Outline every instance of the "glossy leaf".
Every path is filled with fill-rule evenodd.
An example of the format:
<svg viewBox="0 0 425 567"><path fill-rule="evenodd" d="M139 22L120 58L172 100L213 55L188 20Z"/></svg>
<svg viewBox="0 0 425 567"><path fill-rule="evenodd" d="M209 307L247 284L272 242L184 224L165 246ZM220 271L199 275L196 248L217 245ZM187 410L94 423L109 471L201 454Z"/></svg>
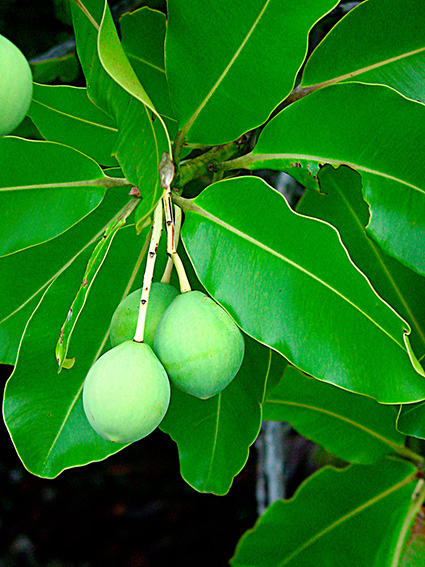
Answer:
<svg viewBox="0 0 425 567"><path fill-rule="evenodd" d="M425 14L422 5L415 0L387 0L383 1L372 0L361 3L348 13L325 37L310 57L304 70L301 86L305 87L320 84L328 84L345 80L388 85L408 97L425 103L425 87L422 79L425 62L425 43L423 32L425 25Z"/></svg>
<svg viewBox="0 0 425 567"><path fill-rule="evenodd" d="M244 466L248 458L249 448L257 437L261 424L261 408L270 365L271 351L252 339L246 338L246 351L243 364L237 376L225 390L209 400L200 400L173 387L170 407L160 427L164 431L168 433L177 443L179 450L181 473L184 479L194 488L202 492L210 492L221 495L226 494L230 488L234 478Z"/></svg>
<svg viewBox="0 0 425 567"><path fill-rule="evenodd" d="M63 86L49 86L34 84L33 98L29 112L29 115L46 140L58 142L70 146L79 150L104 166L113 166L117 164L116 160L112 156L114 146L117 136L117 129L113 120L88 100L86 88L82 88Z"/></svg>
<svg viewBox="0 0 425 567"><path fill-rule="evenodd" d="M30 63L30 64L34 82L49 84L57 80L59 80L65 83L70 83L76 80L80 72L80 68L76 54L74 52L64 55L60 55L56 57L52 54L50 58L40 57L33 58Z"/></svg>
<svg viewBox="0 0 425 567"><path fill-rule="evenodd" d="M374 465L355 465L340 471L329 467L324 468L304 482L291 500L275 502L258 521L254 528L246 533L239 543L231 563L232 567L269 567L273 565L293 567L327 566L335 564L336 558L339 566L348 567L355 565L372 565L376 567L395 567L401 529L412 505L412 496L416 484L415 467L409 463L388 458Z"/></svg>
<svg viewBox="0 0 425 567"><path fill-rule="evenodd" d="M15 363L19 343L27 321L49 285L77 258L79 254L83 253L99 239L112 219L124 209L129 200L128 189L123 188L108 192L100 206L79 223L61 235L39 246L26 249L18 253L4 257L0 259L0 334L0 362L10 364ZM15 278L10 278L8 274L20 274Z"/></svg>
<svg viewBox="0 0 425 567"><path fill-rule="evenodd" d="M118 127L118 137L114 153L127 179L140 189L143 198L138 215L138 225L141 226L155 206L161 196L163 191L160 185L158 165L164 151L171 153L168 135L162 120L137 78L121 46L106 0L84 0L81 4L84 10L71 3L78 53L87 82L89 98L114 119Z"/></svg>
<svg viewBox="0 0 425 567"><path fill-rule="evenodd" d="M288 422L302 435L323 446L327 451L349 462L366 464L376 462L384 455L398 452L403 453L404 445L404 438L396 429L397 409L392 406L381 405L370 398L357 395L309 377L292 367L288 367L279 385L268 393L264 406L263 420Z"/></svg>
<svg viewBox="0 0 425 567"><path fill-rule="evenodd" d="M84 307L93 284L106 258L113 240L117 233L125 225L125 219L121 218L111 221L102 237L93 250L87 265L80 285L62 326L55 351L60 373L62 367L66 367L66 358L72 334L82 311Z"/></svg>
<svg viewBox="0 0 425 567"><path fill-rule="evenodd" d="M128 12L121 17L120 22L121 39L123 48L139 80L166 124L171 138L177 134L177 123L171 105L167 79L165 71L164 48L166 29L166 22L165 15L161 12L144 7L132 12Z"/></svg>
<svg viewBox="0 0 425 567"><path fill-rule="evenodd" d="M146 248L142 248L145 238L138 238L133 228L129 226L118 233L101 270L95 281L89 298L74 330L68 356L75 357L75 363L70 370L64 369L60 375L54 351L59 332L75 293L78 288L93 246L81 253L74 262L55 279L46 291L37 309L28 322L20 348L14 372L6 385L4 403L4 414L6 423L17 451L26 468L34 474L50 478L57 476L64 469L103 459L119 450L124 446L105 441L90 426L83 411L81 393L84 380L89 369L102 352L110 348L108 338L110 321L114 310L125 294L141 285L143 258Z"/></svg>
<svg viewBox="0 0 425 567"><path fill-rule="evenodd" d="M77 223L97 207L102 200L108 187L117 184L123 184L122 180L115 181L111 178L106 177L97 163L72 148L51 142L31 141L13 137L1 137L0 142L0 207L2 211L2 221L0 225L0 255L6 255L46 241L62 233Z"/></svg>
<svg viewBox="0 0 425 567"><path fill-rule="evenodd" d="M422 161L421 141L425 135L425 106L408 100L387 87L356 84L341 84L322 89L289 106L266 125L251 156L243 158L247 167L256 168L283 169L307 186L317 188L317 173L321 165L328 163L335 165L346 164L361 173L364 197L370 207L371 216L367 230L384 250L421 274L425 274L425 224L423 212L425 208L425 184L420 165Z"/></svg>
<svg viewBox="0 0 425 567"><path fill-rule="evenodd" d="M336 5L335 0L311 0L304 2L302 11L295 2L287 0L253 0L243 5L225 0L210 0L202 2L202 10L196 0L185 1L169 0L167 6L168 20L166 44L166 67L172 102L182 135L192 142L214 145L235 140L245 132L263 123L274 109L292 90L296 76L306 54L308 32L317 20Z"/></svg>
<svg viewBox="0 0 425 567"><path fill-rule="evenodd" d="M388 305L380 300L365 277L352 263L340 241L336 230L326 223L299 215L290 209L283 197L258 178L242 177L219 182L209 187L194 200L176 199L185 212L182 238L198 277L209 293L227 309L246 333L279 352L300 369L313 376L352 391L370 396L385 403L413 402L424 398L424 379L412 367L403 341L410 328Z"/></svg>
<svg viewBox="0 0 425 567"><path fill-rule="evenodd" d="M376 243L368 237L366 229L369 217L368 207L362 197L361 177L357 172L344 166L336 169L328 165L319 171L320 192L306 191L297 207L297 212L326 221L336 227L355 265L367 276L375 290L386 301L407 321L412 329L410 340L418 359L422 360L425 354L425 312L423 308L423 299L425 295L425 279L384 253Z"/></svg>
<svg viewBox="0 0 425 567"><path fill-rule="evenodd" d="M425 439L425 403L423 402L414 404L404 405L400 408L399 416L397 422L397 429L404 434L418 438Z"/></svg>

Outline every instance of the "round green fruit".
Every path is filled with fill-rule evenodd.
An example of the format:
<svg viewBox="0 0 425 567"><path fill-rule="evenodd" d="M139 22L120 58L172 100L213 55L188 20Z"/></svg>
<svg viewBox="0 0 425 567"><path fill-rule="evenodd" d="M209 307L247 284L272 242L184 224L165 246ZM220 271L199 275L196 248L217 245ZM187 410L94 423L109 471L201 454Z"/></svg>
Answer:
<svg viewBox="0 0 425 567"><path fill-rule="evenodd" d="M126 297L118 306L114 313L111 321L110 338L113 347L125 341L133 339L136 330L142 289L138 289ZM144 342L153 348L155 330L162 315L173 300L179 293L177 289L171 285L159 282L152 283L150 292L146 318L144 334Z"/></svg>
<svg viewBox="0 0 425 567"><path fill-rule="evenodd" d="M154 350L167 372L171 381L179 388L187 393L202 399L207 399L217 394L227 387L239 371L244 357L244 340L241 332L230 316L216 303L202 292L192 291L180 295L175 298L162 317L155 331Z"/></svg>
<svg viewBox="0 0 425 567"><path fill-rule="evenodd" d="M20 123L27 113L31 102L33 85L31 71L28 63L21 51L11 42L0 34L0 136L10 134Z"/></svg>
<svg viewBox="0 0 425 567"><path fill-rule="evenodd" d="M97 433L107 440L118 443L130 443L145 437L157 427L164 417L170 403L170 385L166 372L148 344L126 341L107 352L92 366L85 380L83 391L83 405L86 416L90 424Z"/></svg>

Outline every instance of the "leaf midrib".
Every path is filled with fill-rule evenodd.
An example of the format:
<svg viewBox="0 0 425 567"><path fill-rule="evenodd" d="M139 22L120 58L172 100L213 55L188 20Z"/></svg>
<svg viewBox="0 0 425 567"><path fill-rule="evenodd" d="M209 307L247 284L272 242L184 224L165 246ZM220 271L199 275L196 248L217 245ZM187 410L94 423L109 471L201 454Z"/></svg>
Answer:
<svg viewBox="0 0 425 567"><path fill-rule="evenodd" d="M394 280L390 271L387 267L383 259L376 246L367 235L364 227L351 205L341 190L338 184L334 183L335 189L346 206L348 211L352 216L356 224L363 235L365 237L369 247L370 248L380 264L385 276L409 315L410 319L422 341L425 347L425 334L415 317L403 295L401 293Z"/></svg>
<svg viewBox="0 0 425 567"><path fill-rule="evenodd" d="M185 137L190 129L193 123L197 118L200 113L214 94L230 70L257 27L267 8L271 0L266 0L264 5L253 24L233 56L216 82L186 124L182 129L182 136Z"/></svg>
<svg viewBox="0 0 425 567"><path fill-rule="evenodd" d="M385 60L381 61L375 63L334 78L312 85L307 85L304 87L308 92L312 92L319 89L350 79L357 76L374 70L384 66L389 65L399 60L408 58L425 51L425 47L422 47L415 50L398 55Z"/></svg>
<svg viewBox="0 0 425 567"><path fill-rule="evenodd" d="M105 125L98 122L95 122L59 109L37 100L33 98L33 102L55 113L66 117L72 120L75 120L86 124L90 126L97 127L107 130L110 130L117 133L119 129Z"/></svg>
<svg viewBox="0 0 425 567"><path fill-rule="evenodd" d="M403 345L376 321L366 313L358 306L333 287L321 279L298 264L245 233L237 229L191 202L188 206L182 206L187 210L204 217L234 234L256 246L268 253L278 258L318 282L345 301L354 308L381 331L393 341L406 353L406 350ZM348 260L357 271L358 269L352 262L347 254ZM318 222L331 226L323 221L315 219ZM382 301L373 289L371 288L381 302Z"/></svg>
<svg viewBox="0 0 425 567"><path fill-rule="evenodd" d="M268 398L265 403L278 406L291 406L300 408L319 413L324 414L330 417L346 423L354 427L363 431L372 437L376 438L379 441L396 451L403 445L402 443L398 444L396 442L389 439L362 424L347 417L329 410L310 404L285 400L275 399Z"/></svg>
<svg viewBox="0 0 425 567"><path fill-rule="evenodd" d="M342 159L333 159L326 157L305 154L291 153L278 153L274 154L258 153L256 154L252 153L239 159L246 161L245 166L249 168L249 164L257 162L263 162L279 160L292 160L296 159L300 160L313 161L323 164L340 165L345 165L353 169L388 179L409 187L421 193L425 194L425 190L409 182L384 172L376 170ZM232 160L226 163L231 164ZM236 164L236 159L234 161Z"/></svg>
<svg viewBox="0 0 425 567"><path fill-rule="evenodd" d="M358 514L378 503L385 498L391 495L413 481L415 478L415 474L410 474L410 475L391 487L385 491L370 499L339 518L307 540L306 542L280 562L277 567L283 567L288 564L296 557L321 538L336 528L344 522L349 520Z"/></svg>
<svg viewBox="0 0 425 567"><path fill-rule="evenodd" d="M46 455L41 464L42 470L45 471L50 456L64 428L73 409L79 398L81 392L84 386L84 381L83 381L75 396L70 404L67 412L64 417L62 424L57 433ZM142 262L147 250L147 245L150 239L147 237L141 251L123 295L123 300L126 296L134 281L140 268ZM93 359L92 365L97 361L102 351L109 336L109 328L106 334L105 334Z"/></svg>

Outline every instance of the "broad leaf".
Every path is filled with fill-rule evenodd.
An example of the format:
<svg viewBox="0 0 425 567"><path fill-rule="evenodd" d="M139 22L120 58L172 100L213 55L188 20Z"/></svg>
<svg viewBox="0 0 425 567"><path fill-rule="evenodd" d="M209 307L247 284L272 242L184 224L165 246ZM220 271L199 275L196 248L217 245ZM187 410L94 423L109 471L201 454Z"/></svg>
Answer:
<svg viewBox="0 0 425 567"><path fill-rule="evenodd" d="M202 10L196 0L169 0L167 5L168 19L166 46L166 67L172 102L182 135L193 142L214 145L235 140L245 132L263 123L274 109L292 90L296 76L306 54L308 32L317 20L336 5L335 0L307 0L301 10L298 4L288 0L254 0L244 3L243 8L237 3L224 0L210 0L202 2Z"/></svg>
<svg viewBox="0 0 425 567"><path fill-rule="evenodd" d="M388 458L374 465L355 465L341 471L326 467L306 481L290 501L276 501L258 521L254 528L246 533L239 543L231 563L232 567L268 567L272 566L305 567L334 565L336 560L340 567L367 566L382 567L397 566L402 528L412 505L412 497L416 483L416 468L409 463Z"/></svg>
<svg viewBox="0 0 425 567"><path fill-rule="evenodd" d="M138 213L137 221L139 228L153 210L163 191L160 184L158 165L164 151L171 153L168 135L162 120L137 78L121 46L106 0L84 0L81 4L84 10L71 3L79 57L85 74L90 98L114 119L118 127L118 137L114 152L127 179L139 188L143 198Z"/></svg>
<svg viewBox="0 0 425 567"><path fill-rule="evenodd" d="M118 164L112 155L117 136L117 129L114 121L106 114L88 100L86 89L82 88L63 86L49 86L34 84L33 98L29 112L29 115L46 140L58 142L70 146L79 150L104 166L112 166Z"/></svg>
<svg viewBox="0 0 425 567"><path fill-rule="evenodd" d="M80 71L78 60L75 52L72 52L65 55L60 54L56 57L53 53L50 58L40 57L32 58L30 64L34 82L47 84L52 83L58 79L59 80L65 83L70 83L78 79Z"/></svg>
<svg viewBox="0 0 425 567"><path fill-rule="evenodd" d="M384 253L376 243L368 237L366 227L369 217L368 208L362 197L361 177L358 173L344 166L336 169L328 165L319 171L320 192L306 191L297 207L297 212L326 221L336 227L355 265L367 276L375 290L386 301L408 322L412 329L410 339L416 355L420 361L425 354L425 311L423 307L423 299L425 295L425 279Z"/></svg>
<svg viewBox="0 0 425 567"><path fill-rule="evenodd" d="M170 407L160 427L176 441L179 449L181 472L184 479L193 487L202 492L211 492L222 495L227 493L235 477L246 463L250 447L257 437L261 424L261 407L270 367L271 351L252 339L245 337L246 351L242 366L237 376L223 392L207 400L200 400L173 387Z"/></svg>
<svg viewBox="0 0 425 567"><path fill-rule="evenodd" d="M252 154L233 161L236 167L280 169L287 171L306 186L317 188L317 172L322 165L329 163L334 165L345 164L361 173L364 197L370 207L371 216L368 231L378 242L384 250L421 274L425 274L425 222L423 212L425 208L425 184L422 172L422 150L421 141L425 135L425 106L406 99L388 87L357 84L341 84L322 89L291 105L270 121L263 131Z"/></svg>
<svg viewBox="0 0 425 567"><path fill-rule="evenodd" d="M97 207L102 200L108 187L126 184L125 180L117 180L107 177L93 160L70 147L50 142L30 141L14 137L1 137L0 142L0 207L2 211L2 221L0 225L0 255L6 255L46 241L62 233L77 223Z"/></svg>
<svg viewBox="0 0 425 567"><path fill-rule="evenodd" d="M388 85L408 97L425 103L425 87L422 78L425 61L425 42L423 31L425 24L425 15L422 4L414 0L370 0L362 3L346 15L325 37L310 57L303 72L302 87L314 85L321 86L345 80Z"/></svg>
<svg viewBox="0 0 425 567"><path fill-rule="evenodd" d="M182 238L198 277L209 293L227 309L246 333L279 352L293 364L310 375L355 392L365 394L385 403L413 402L425 398L425 380L412 368L403 338L409 333L409 325L378 297L366 278L352 263L334 228L324 222L304 217L292 211L283 197L258 178L242 177L213 184L193 201L176 198L177 203L185 210Z"/></svg>
<svg viewBox="0 0 425 567"><path fill-rule="evenodd" d="M138 10L124 14L120 20L121 39L123 48L138 78L167 126L171 138L177 134L177 123L172 110L165 68L164 55L164 46L166 30L166 24L165 15L161 12L144 7Z"/></svg>
<svg viewBox="0 0 425 567"><path fill-rule="evenodd" d="M4 414L6 423L17 451L27 469L34 474L50 478L57 476L64 469L102 459L124 447L104 440L94 432L84 415L81 398L82 386L88 370L102 352L110 348L108 337L110 321L114 310L125 294L141 285L145 237L137 238L133 226L120 230L95 281L89 298L74 330L68 356L75 357L75 363L70 370L64 369L60 375L54 351L61 327L77 289L94 245L80 254L72 264L55 279L43 295L41 303L28 322L20 348L14 372L6 385L4 403Z"/></svg>
<svg viewBox="0 0 425 567"><path fill-rule="evenodd" d="M288 367L279 385L268 393L264 406L263 416L264 420L289 422L300 434L318 443L331 453L349 462L366 464L375 462L384 455L394 453L404 453L404 437L396 431L396 424L397 411L395 407L381 405L369 398L351 393L306 376L293 367Z"/></svg>
<svg viewBox="0 0 425 567"><path fill-rule="evenodd" d="M27 321L49 285L77 258L79 254L83 253L99 239L108 225L125 207L129 200L128 189L121 189L108 192L100 206L81 222L61 235L39 246L26 249L18 253L4 257L0 259L0 272L3 276L0 281L0 362L14 365L20 340ZM20 278L10 278L7 274L19 274Z"/></svg>
<svg viewBox="0 0 425 567"><path fill-rule="evenodd" d="M397 429L404 434L418 438L425 439L425 402L421 402L416 404L403 405L400 409L399 416L397 422Z"/></svg>

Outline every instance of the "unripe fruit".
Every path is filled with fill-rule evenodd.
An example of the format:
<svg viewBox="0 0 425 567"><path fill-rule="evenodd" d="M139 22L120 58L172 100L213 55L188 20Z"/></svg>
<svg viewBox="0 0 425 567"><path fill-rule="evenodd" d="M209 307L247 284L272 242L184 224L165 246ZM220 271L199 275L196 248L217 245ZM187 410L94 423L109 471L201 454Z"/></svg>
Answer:
<svg viewBox="0 0 425 567"><path fill-rule="evenodd" d="M229 315L209 297L198 291L191 291L177 296L163 315L156 329L154 345L154 350L167 372L171 381L178 387L187 393L202 399L207 399L221 392L233 379L239 371L244 355L244 340L241 332Z"/></svg>
<svg viewBox="0 0 425 567"><path fill-rule="evenodd" d="M111 321L110 338L113 347L125 341L133 339L136 330L142 289L138 289L129 295L119 304L114 313ZM162 315L173 300L179 293L177 289L169 284L158 282L154 282L151 287L145 323L144 338L144 342L153 348L155 329Z"/></svg>
<svg viewBox="0 0 425 567"><path fill-rule="evenodd" d="M164 417L170 403L170 384L165 370L149 346L144 343L137 343L133 341L126 341L107 352L92 366L85 380L83 391L83 404L85 413L90 424L97 433L107 440L119 443L130 443L145 437L157 427Z"/></svg>
<svg viewBox="0 0 425 567"><path fill-rule="evenodd" d="M33 85L31 71L28 63L21 51L11 42L0 34L0 136L11 133L20 123L27 113L31 102Z"/></svg>

